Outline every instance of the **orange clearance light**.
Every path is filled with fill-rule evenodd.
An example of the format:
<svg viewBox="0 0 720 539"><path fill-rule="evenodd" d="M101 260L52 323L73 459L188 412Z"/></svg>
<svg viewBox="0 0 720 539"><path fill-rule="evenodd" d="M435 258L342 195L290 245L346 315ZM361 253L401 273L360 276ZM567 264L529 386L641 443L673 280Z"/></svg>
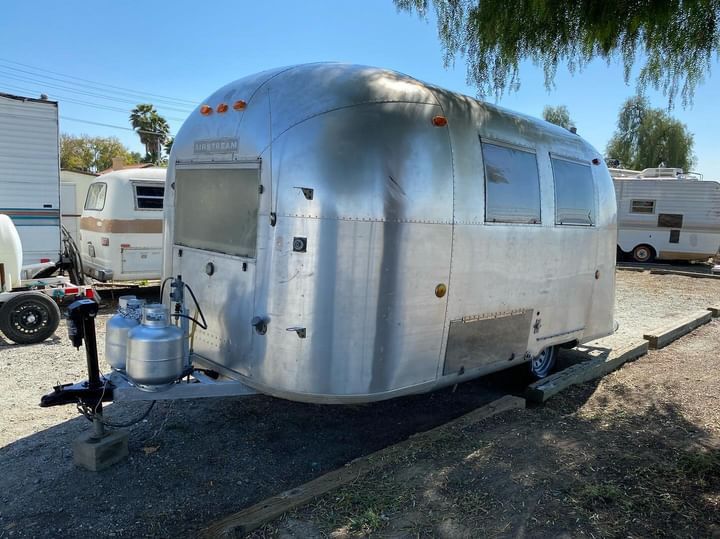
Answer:
<svg viewBox="0 0 720 539"><path fill-rule="evenodd" d="M241 111L245 109L247 105L247 103L243 100L237 100L233 105L233 109L237 111Z"/></svg>
<svg viewBox="0 0 720 539"><path fill-rule="evenodd" d="M209 105L202 105L200 108L200 112L202 115L209 116L211 113L212 115L213 109Z"/></svg>
<svg viewBox="0 0 720 539"><path fill-rule="evenodd" d="M432 120L433 125L439 127L443 127L447 125L447 118L443 116L434 116Z"/></svg>
<svg viewBox="0 0 720 539"><path fill-rule="evenodd" d="M216 111L219 113L225 113L228 109L229 108L227 104L223 103L221 103L216 107Z"/></svg>

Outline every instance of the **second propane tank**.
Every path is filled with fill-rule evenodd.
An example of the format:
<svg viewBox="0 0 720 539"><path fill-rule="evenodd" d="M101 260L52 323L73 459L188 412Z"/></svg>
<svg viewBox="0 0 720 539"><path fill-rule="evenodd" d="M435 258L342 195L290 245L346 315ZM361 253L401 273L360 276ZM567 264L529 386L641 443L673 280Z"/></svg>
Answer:
<svg viewBox="0 0 720 539"><path fill-rule="evenodd" d="M184 345L184 335L182 329L170 324L168 309L161 304L149 304L144 306L141 324L129 330L127 344L126 367L127 376L138 388L148 391L161 391L169 387L182 376L185 368Z"/></svg>
<svg viewBox="0 0 720 539"><path fill-rule="evenodd" d="M105 351L105 357L112 369L121 372L125 370L126 364L126 355L128 336L129 330L140 324L140 320L142 316L142 307L145 301L137 298L133 295L121 296L118 301L118 311L108 322L106 328Z"/></svg>

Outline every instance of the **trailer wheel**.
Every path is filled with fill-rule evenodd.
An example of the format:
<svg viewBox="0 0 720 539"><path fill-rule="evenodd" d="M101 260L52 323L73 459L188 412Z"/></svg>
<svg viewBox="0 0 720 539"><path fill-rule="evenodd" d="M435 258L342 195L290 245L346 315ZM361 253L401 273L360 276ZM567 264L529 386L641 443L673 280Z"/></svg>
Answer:
<svg viewBox="0 0 720 539"><path fill-rule="evenodd" d="M533 377L537 379L542 379L549 375L555 366L557 354L557 346L552 346L544 349L536 356L531 359L530 364L530 372Z"/></svg>
<svg viewBox="0 0 720 539"><path fill-rule="evenodd" d="M0 307L0 330L9 339L18 344L32 344L41 342L53 335L59 324L60 318L60 310L56 303L46 295L36 292L27 292L12 298Z"/></svg>
<svg viewBox="0 0 720 539"><path fill-rule="evenodd" d="M654 257L654 253L653 248L648 245L643 244L635 247L632 252L633 259L637 262L641 263L645 263L651 261Z"/></svg>

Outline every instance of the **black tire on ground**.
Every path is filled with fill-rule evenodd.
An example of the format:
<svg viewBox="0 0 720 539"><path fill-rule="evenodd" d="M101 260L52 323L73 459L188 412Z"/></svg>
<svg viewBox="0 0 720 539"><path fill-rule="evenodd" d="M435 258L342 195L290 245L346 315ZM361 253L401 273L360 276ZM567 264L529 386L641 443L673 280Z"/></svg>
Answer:
<svg viewBox="0 0 720 539"><path fill-rule="evenodd" d="M632 254L633 259L637 262L642 263L650 262L655 257L654 251L652 247L648 245L643 244L637 246L633 249Z"/></svg>
<svg viewBox="0 0 720 539"><path fill-rule="evenodd" d="M18 344L32 344L41 342L53 335L59 324L61 315L59 307L50 297L38 292L28 292L15 296L0 307L0 331L10 340Z"/></svg>
<svg viewBox="0 0 720 539"><path fill-rule="evenodd" d="M536 356L531 359L529 365L530 375L537 380L547 377L553 370L556 364L557 352L557 346L551 346L544 349Z"/></svg>

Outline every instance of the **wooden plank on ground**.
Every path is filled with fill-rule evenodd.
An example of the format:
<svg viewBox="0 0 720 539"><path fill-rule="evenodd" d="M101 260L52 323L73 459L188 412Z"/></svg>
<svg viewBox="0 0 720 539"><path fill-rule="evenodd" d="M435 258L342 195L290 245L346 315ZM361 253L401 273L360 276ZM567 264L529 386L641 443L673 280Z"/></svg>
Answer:
<svg viewBox="0 0 720 539"><path fill-rule="evenodd" d="M526 398L531 401L541 403L572 385L583 383L603 376L613 371L629 360L634 359L647 353L648 349L648 341L637 339L611 350L603 352L596 349L591 352L585 352L574 350L565 352L587 361L576 364L528 386L526 393Z"/></svg>
<svg viewBox="0 0 720 539"><path fill-rule="evenodd" d="M696 328L710 321L712 314L708 309L703 311L698 311L676 319L649 333L642 336L649 341L649 347L652 349L658 349L662 348Z"/></svg>
<svg viewBox="0 0 720 539"><path fill-rule="evenodd" d="M203 532L203 537L223 537L232 534L245 534L280 516L284 513L307 503L312 499L327 493L341 486L352 482L384 464L391 453L395 453L419 441L426 441L439 438L448 431L466 427L498 414L511 410L525 408L525 399L507 395L454 420L428 431L417 434L404 441L353 461L342 468L332 471L309 482L272 497L211 524Z"/></svg>
<svg viewBox="0 0 720 539"><path fill-rule="evenodd" d="M707 310L711 312L711 317L716 318L720 317L720 305L716 306L712 306L707 308Z"/></svg>
<svg viewBox="0 0 720 539"><path fill-rule="evenodd" d="M665 275L676 275L689 277L700 278L720 279L720 275L690 271L677 270L663 269L651 269L650 272L652 274Z"/></svg>

